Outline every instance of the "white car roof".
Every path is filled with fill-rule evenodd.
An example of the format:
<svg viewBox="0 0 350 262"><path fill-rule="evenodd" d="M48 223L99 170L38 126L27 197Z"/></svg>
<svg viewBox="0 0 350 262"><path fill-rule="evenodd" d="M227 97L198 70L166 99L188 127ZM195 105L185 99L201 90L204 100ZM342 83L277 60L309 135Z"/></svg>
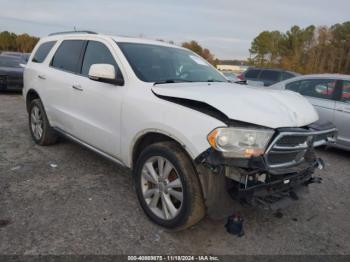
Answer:
<svg viewBox="0 0 350 262"><path fill-rule="evenodd" d="M308 75L304 75L298 76L294 78L289 79L291 80L301 79L316 78L325 78L342 79L350 79L350 75L340 74L310 74Z"/></svg>
<svg viewBox="0 0 350 262"><path fill-rule="evenodd" d="M290 78L286 80L279 82L276 83L268 87L265 88L269 89L284 89L284 85L295 81L307 79L327 79L344 80L350 80L350 75L340 74L311 74L307 75L302 75Z"/></svg>

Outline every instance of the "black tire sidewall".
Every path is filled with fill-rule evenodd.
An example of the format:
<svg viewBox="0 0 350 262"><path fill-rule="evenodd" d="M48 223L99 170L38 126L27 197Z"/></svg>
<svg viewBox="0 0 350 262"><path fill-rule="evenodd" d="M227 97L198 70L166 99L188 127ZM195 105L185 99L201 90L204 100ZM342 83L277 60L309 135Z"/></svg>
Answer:
<svg viewBox="0 0 350 262"><path fill-rule="evenodd" d="M134 171L135 187L138 198L142 208L150 219L159 225L170 229L174 229L181 226L186 223L187 220L190 213L190 209L192 200L187 179L184 172L189 172L181 163L176 155L172 152L170 148L163 147L155 144L143 151L136 164L136 167ZM178 215L173 219L169 220L165 220L160 218L154 214L149 208L143 197L143 194L141 186L141 174L143 166L147 160L154 156L160 156L166 158L175 168L181 180L183 188L183 199L182 206Z"/></svg>

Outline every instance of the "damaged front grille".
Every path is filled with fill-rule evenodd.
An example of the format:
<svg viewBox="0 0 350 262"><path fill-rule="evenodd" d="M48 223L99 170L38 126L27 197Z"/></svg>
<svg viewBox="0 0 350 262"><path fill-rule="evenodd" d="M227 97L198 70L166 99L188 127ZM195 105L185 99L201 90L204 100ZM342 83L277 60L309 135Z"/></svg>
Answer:
<svg viewBox="0 0 350 262"><path fill-rule="evenodd" d="M296 146L304 143L307 142L308 136L299 136L287 135L282 137L276 142L278 146Z"/></svg>
<svg viewBox="0 0 350 262"><path fill-rule="evenodd" d="M269 168L277 168L293 166L303 162L305 155L310 148L316 143L320 143L320 141L325 141L332 140L334 136L335 130L331 130L312 132L283 132L279 133L270 145L266 152L265 157L266 162Z"/></svg>

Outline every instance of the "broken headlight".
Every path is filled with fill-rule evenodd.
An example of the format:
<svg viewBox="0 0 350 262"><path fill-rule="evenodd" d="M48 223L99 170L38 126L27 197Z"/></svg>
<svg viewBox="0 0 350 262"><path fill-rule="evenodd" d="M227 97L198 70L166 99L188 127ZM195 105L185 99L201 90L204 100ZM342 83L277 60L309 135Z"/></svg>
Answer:
<svg viewBox="0 0 350 262"><path fill-rule="evenodd" d="M210 133L207 138L210 145L215 149L219 151L224 152L227 156L231 157L244 158L248 158L252 156L258 156L263 154L274 132L273 130L265 129L260 129L238 128L229 127L225 128L217 128Z"/></svg>

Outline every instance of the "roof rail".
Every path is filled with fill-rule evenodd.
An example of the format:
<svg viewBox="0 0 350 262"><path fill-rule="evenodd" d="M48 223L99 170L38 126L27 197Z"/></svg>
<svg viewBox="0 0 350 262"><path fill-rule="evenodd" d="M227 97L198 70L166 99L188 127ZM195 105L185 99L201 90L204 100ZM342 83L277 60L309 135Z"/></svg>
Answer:
<svg viewBox="0 0 350 262"><path fill-rule="evenodd" d="M90 34L97 34L96 32L85 30L81 31L70 31L58 32L49 34L49 36L59 35L70 34L79 34L83 33Z"/></svg>

